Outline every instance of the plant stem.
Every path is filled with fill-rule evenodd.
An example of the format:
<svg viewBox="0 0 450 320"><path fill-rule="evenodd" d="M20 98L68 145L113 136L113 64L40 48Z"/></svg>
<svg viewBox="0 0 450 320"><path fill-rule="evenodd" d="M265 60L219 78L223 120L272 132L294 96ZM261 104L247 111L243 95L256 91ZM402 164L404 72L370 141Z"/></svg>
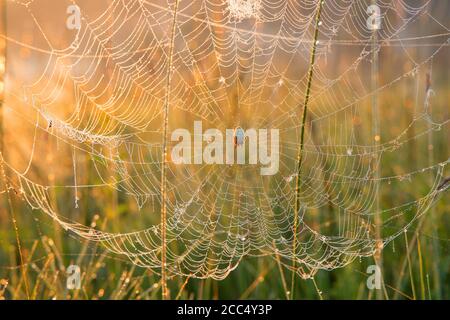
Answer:
<svg viewBox="0 0 450 320"><path fill-rule="evenodd" d="M416 293L414 281L412 268L410 256L411 251L410 250L408 243L407 232L405 231L404 233L406 249L407 258L409 271L410 280L412 293L413 295L413 300L416 300Z"/></svg>
<svg viewBox="0 0 450 320"><path fill-rule="evenodd" d="M7 6L6 1L2 1L0 8L0 35L2 36L0 39L0 152L4 153L3 120L3 108L5 96L5 85L6 63L6 58L7 50L6 45L7 39L6 41L7 31L7 13L6 8Z"/></svg>
<svg viewBox="0 0 450 320"><path fill-rule="evenodd" d="M166 250L167 252L166 243L166 213L167 209L166 204L166 178L167 156L167 138L168 124L169 110L170 92L172 69L173 57L174 41L176 25L176 21L179 2L181 0L176 0L174 9L171 33L171 39L168 60L168 67L166 81L166 90L164 106L164 122L162 159L161 178L161 247L161 272L162 294L162 299L164 300L170 298L167 287L166 276Z"/></svg>
<svg viewBox="0 0 450 320"><path fill-rule="evenodd" d="M316 15L314 35L309 67L308 76L303 109L301 129L300 144L297 157L297 173L295 195L295 210L294 215L293 238L293 243L292 248L293 254L291 288L291 299L294 299L294 293L296 269L295 253L296 249L297 233L298 215L300 207L300 178L303 155L304 143L304 137L307 114L308 104L310 97L311 86L313 77L317 46L321 14L324 2L324 0L320 0L318 6Z"/></svg>
<svg viewBox="0 0 450 320"><path fill-rule="evenodd" d="M423 263L421 247L420 239L417 235L417 248L418 252L419 268L420 279L421 289L421 298L422 300L426 300L425 285L423 267Z"/></svg>
<svg viewBox="0 0 450 320"><path fill-rule="evenodd" d="M374 28L372 34L372 40L371 47L372 53L371 76L371 84L372 96L371 100L372 118L372 133L375 146L375 152L377 156L380 154L379 146L381 137L380 132L380 126L379 107L377 91L379 83L378 75L379 69L378 37L378 28ZM380 185L379 181L380 173L381 156L371 160L376 163L372 164L375 193L375 216L374 221L376 226L375 229L375 235L378 243L382 242L382 234L381 230L382 218L380 210ZM376 264L381 269L381 275L383 275L383 259L381 249L377 248L375 252L374 257ZM381 290L377 290L376 295L379 300L383 299L383 295ZM370 4L377 6L377 0L372 0ZM384 279L382 279L383 290L385 290Z"/></svg>

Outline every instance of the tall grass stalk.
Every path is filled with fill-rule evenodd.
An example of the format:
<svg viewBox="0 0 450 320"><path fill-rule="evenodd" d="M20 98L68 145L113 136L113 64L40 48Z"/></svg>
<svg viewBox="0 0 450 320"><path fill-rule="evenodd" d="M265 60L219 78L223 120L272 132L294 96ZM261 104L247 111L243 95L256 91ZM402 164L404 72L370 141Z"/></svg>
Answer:
<svg viewBox="0 0 450 320"><path fill-rule="evenodd" d="M4 83L6 70L6 34L7 36L6 30L7 26L6 13L6 1L2 1L0 8L0 32L1 36L0 41L0 152L4 153L3 152L4 147L3 144L3 116L4 92L5 87Z"/></svg>
<svg viewBox="0 0 450 320"><path fill-rule="evenodd" d="M187 276L185 280L181 286L180 285L179 291L175 299L175 300L179 300L184 292L184 289L188 283L189 279L190 281L191 276Z"/></svg>
<svg viewBox="0 0 450 320"><path fill-rule="evenodd" d="M409 262L409 256L413 250L414 246L418 244L418 240L419 234L425 227L426 218L434 217L436 208L432 207L429 215L424 215L420 218L416 228L416 232L411 240L407 244L407 252L402 264L400 275L397 282L397 287L400 288L401 286L406 267ZM439 270L437 270L437 266L439 263L439 253L435 246L437 246L437 227L433 225L432 228L433 239L432 241L434 245L432 251L435 256L434 259L433 267L434 285L437 299L441 298L441 287ZM428 122L427 144L426 148L428 152L427 163L430 168L434 162L432 123ZM426 87L425 94L426 95L423 108L423 112L427 112L426 116L431 116L431 108L429 90L432 90L431 85L432 68L427 76L425 86ZM434 176L430 173L430 185L433 185ZM420 79L418 77L417 82L417 91L418 91ZM393 297L398 299L398 293ZM421 281L423 276L421 275Z"/></svg>
<svg viewBox="0 0 450 320"><path fill-rule="evenodd" d="M173 54L177 15L179 2L181 0L176 0L175 2L172 25L168 61L166 82L165 86L166 88L164 107L164 114L163 145L162 156L161 179L161 185L160 189L161 195L161 276L162 298L164 300L170 298L170 296L167 288L166 271L166 254L167 250L166 237L166 217L167 213L166 200L166 185L167 149L167 134L168 130L169 108L172 72Z"/></svg>
<svg viewBox="0 0 450 320"><path fill-rule="evenodd" d="M297 158L297 173L295 195L295 207L293 227L293 240L292 249L293 253L292 264L291 293L291 299L294 299L294 293L296 270L296 261L295 256L297 237L298 216L300 207L300 179L304 145L304 137L307 114L312 82L313 78L315 61L319 30L321 14L324 2L324 0L319 0L315 23L315 27L312 47L311 51L310 60L307 83L303 108L301 128L300 143Z"/></svg>
<svg viewBox="0 0 450 320"><path fill-rule="evenodd" d="M374 28L372 35L372 40L371 47L372 53L371 76L371 87L372 95L371 99L372 117L372 131L375 147L375 154L379 156L379 147L381 139L380 128L380 122L378 98L377 90L379 85L379 80L378 76L379 70L378 34L378 28ZM374 255L374 259L381 272L383 291L386 292L383 275L383 262L382 249L378 247L378 244L382 244L382 237L381 228L382 220L380 208L380 182L379 184L380 173L381 157L375 159L376 161L374 165L373 172L375 193L375 231L377 242L377 248ZM377 299L383 299L383 295L380 289L377 292ZM377 0L372 0L370 4L377 6Z"/></svg>
<svg viewBox="0 0 450 320"><path fill-rule="evenodd" d="M411 263L410 254L411 254L410 247L408 244L407 232L405 231L404 233L406 249L406 255L408 264L410 280L412 293L413 295L413 300L415 300L417 299L414 281L413 272Z"/></svg>
<svg viewBox="0 0 450 320"><path fill-rule="evenodd" d="M3 118L4 110L5 88L6 62L7 48L6 49L7 25L7 20L6 1L2 1L0 4L0 36L1 34L0 43L0 155L2 162L4 157L4 137ZM5 182L5 189L6 187L6 179Z"/></svg>
<svg viewBox="0 0 450 320"><path fill-rule="evenodd" d="M256 276L256 278L250 285L242 294L239 298L239 300L243 300L248 299L248 298L257 288L265 279L266 275L273 269L274 265L273 264L275 263L271 263L268 267L262 267L262 271Z"/></svg>
<svg viewBox="0 0 450 320"><path fill-rule="evenodd" d="M288 292L289 292L285 278L283 269L281 264L280 257L277 251L275 251L275 256L279 271L281 279L283 290L286 296L286 299L289 300L289 296ZM275 244L274 247L275 249Z"/></svg>
<svg viewBox="0 0 450 320"><path fill-rule="evenodd" d="M119 197L117 183L116 181L121 180L118 176L117 171L112 166L109 170L111 171L110 176L114 178L114 184L111 189L112 192L111 197L111 206L109 214L109 218L114 218L117 216L119 208ZM111 61L106 67L105 73L106 73L107 80L109 83L107 93L109 99L114 95L113 88L114 90L114 82L113 75L114 71L113 64ZM109 24L108 35L109 39L107 47L113 53L114 44L112 38L114 35L111 28L114 24L114 11L112 11L109 18ZM110 148L110 156L112 160L115 153L120 151ZM113 6L113 0L108 1L108 6L112 8Z"/></svg>
<svg viewBox="0 0 450 320"><path fill-rule="evenodd" d="M421 247L420 239L421 238L417 237L417 245L419 268L420 281L421 289L421 298L422 300L426 300L425 288L425 284L423 267L423 263Z"/></svg>
<svg viewBox="0 0 450 320"><path fill-rule="evenodd" d="M431 101L433 93L432 85L433 65L433 60L431 60L430 69L429 73L427 76L425 104L424 107L427 117L429 117L428 128L427 140L428 160L428 167L434 166L435 159L434 154L433 137L432 108ZM436 239L438 238L438 229L436 224L432 224L431 228L431 232L433 236L433 248L432 253L434 262L432 266L433 271L434 285L436 292L436 298L441 300L441 281L439 271L437 267L439 263L440 259L439 251L437 248L438 243ZM435 218L437 213L434 206L430 210L430 218ZM430 186L433 186L433 182L435 178L431 171L429 177L430 181L429 182Z"/></svg>

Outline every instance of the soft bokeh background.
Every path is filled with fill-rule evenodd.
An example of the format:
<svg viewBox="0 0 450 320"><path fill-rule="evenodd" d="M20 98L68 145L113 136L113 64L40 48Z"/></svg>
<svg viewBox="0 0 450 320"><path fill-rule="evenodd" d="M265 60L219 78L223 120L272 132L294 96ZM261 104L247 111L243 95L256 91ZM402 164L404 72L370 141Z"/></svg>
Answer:
<svg viewBox="0 0 450 320"><path fill-rule="evenodd" d="M411 68L414 61L424 61L442 44L444 48L413 75L408 74L401 80L381 91L378 96L381 142L389 141L400 136L412 121L413 127L406 131L408 137L397 151L383 155L380 176L402 176L401 180L392 180L382 186L379 201L381 209L389 209L425 194L432 188L433 176L425 173L408 182L407 172L415 172L449 159L450 72L448 67L450 51L448 46L450 3L436 0L430 2L426 11L431 14L421 14L399 37L419 39L402 45L382 45L379 54L378 76L380 84L387 84L398 76L404 76ZM94 242L84 241L61 228L58 224L38 210L32 210L15 190L10 190L10 203L2 181L0 211L0 298L11 299L157 299L161 297L159 271L134 266L126 257L112 254ZM6 73L0 68L0 91L5 90L1 98L3 153L6 159L17 171L30 170L30 176L45 185L71 184L73 177L71 148L42 130L35 130L36 114L29 107L25 98L28 87L44 75L52 51L66 49L73 41L76 33L61 27L65 24L68 1L37 0L24 7L25 1L2 1L1 10L8 6L7 21L2 17L1 57L6 57ZM330 271L319 271L313 280L297 280L295 293L297 299L448 299L450 295L449 214L448 192L442 194L431 209L382 251L384 290L373 291L366 289L367 267L375 263L373 257L357 259L346 267ZM248 257L223 281L203 280L174 276L168 282L172 298L197 299L286 299L291 274L271 257ZM79 191L79 208L75 208L73 192L53 190L52 205L64 209L65 215L82 224L114 232L134 230L159 222L159 216L148 213L160 211L149 202L140 210L135 198L108 188L87 188ZM322 49L320 67L330 79L338 77L358 58L361 47L341 44ZM361 102L359 116L352 119L360 144L372 143L373 133L369 98ZM427 88L431 84L434 94L431 100L431 113L434 123L446 123L441 128L422 135L414 135L427 129L426 121L414 121L423 111ZM89 157L81 154L78 162L79 184L97 184L101 182ZM51 111L62 118L74 112L74 90L68 85ZM109 4L108 0L96 1L76 1L90 22L101 14ZM82 268L82 289L73 291L66 289L66 267L75 263ZM358 88L370 85L370 63L356 70L363 83L354 82L355 92L349 94L349 99L359 94ZM191 119L181 112L170 124L174 127L187 127ZM311 215L310 222L318 226L328 219L329 210ZM300 58L290 72L303 74L309 66ZM251 112L240 114L250 126L254 119ZM318 132L317 139L325 142L327 132ZM444 34L441 38L425 39L421 36ZM236 88L231 87L226 94L234 98ZM226 128L231 126L234 119L223 119ZM427 1L410 1L411 6L417 6ZM320 105L312 105L312 110L320 114ZM287 62L278 56L280 67ZM108 75L107 62L101 69ZM35 154L29 168L31 150ZM118 42L125 35L119 35L114 40ZM261 106L260 112L264 114L266 106ZM443 175L447 177L449 173L445 167ZM217 75L210 73L211 81ZM265 31L270 32L270 24Z"/></svg>

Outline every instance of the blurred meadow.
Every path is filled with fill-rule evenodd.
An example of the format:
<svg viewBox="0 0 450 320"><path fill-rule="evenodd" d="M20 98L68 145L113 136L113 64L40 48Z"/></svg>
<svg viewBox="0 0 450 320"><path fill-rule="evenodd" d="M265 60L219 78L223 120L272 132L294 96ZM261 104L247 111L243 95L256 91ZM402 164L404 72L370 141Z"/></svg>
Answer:
<svg viewBox="0 0 450 320"><path fill-rule="evenodd" d="M107 249L121 244L101 243L95 229L118 235L160 225L160 145L163 130L167 61L162 57L174 50L174 71L168 128L191 128L194 120L203 119L205 128L276 127L281 129L280 173L261 182L265 193L272 196L287 195L274 214L281 240L292 239L294 182L287 179L295 169L301 116L312 44L309 40L294 55L270 50L272 44L251 35L211 49L207 44L212 34L223 40L231 33L228 26L270 34L277 34L277 20L261 23L255 30L251 21L211 23L203 29L202 2L208 3L211 21L219 21L225 1L180 1L178 24L172 46L169 41L174 2L122 0L75 1L83 13L82 32L87 22L93 30L91 34L65 29L69 1L43 0L0 0L0 133L1 137L0 224L0 299L161 299L162 282L159 267L159 251L138 261ZM310 111L306 123L305 158L300 178L309 187L301 189L301 201L307 205L304 222L320 234L344 236L351 240L361 236L356 226L362 221L337 207L373 214L372 238L392 237L384 246L375 240L373 252L346 249L344 261L330 253L330 271L325 263L310 271L312 278L296 276L294 299L450 299L450 204L448 200L450 99L450 1L379 1L386 12L376 55L363 52L370 49L371 32L364 32L365 10L372 1L358 1L345 19L332 18L333 3L352 7L351 1L324 1L322 30L334 28L333 21L339 21L336 42L326 40L331 36L319 29L316 73L312 79ZM217 212L216 196L223 201L221 209L232 213L214 226L234 233L246 229L249 244L213 266L186 266L168 270L167 281L170 299L291 299L291 275L289 255L280 258L284 244L263 247L264 235L256 225L252 200L263 202L255 172L228 168L225 174L214 166L202 166L199 174L193 166L185 171L170 164L168 178L168 211L170 231L179 230L170 224L180 203L189 203L193 190L201 190L197 205L193 210ZM304 12L306 39L313 39L317 1L287 1ZM233 241L200 225L211 222L209 213L192 228L193 238L212 237L227 244ZM367 288L368 266L381 265L383 288L371 290ZM81 271L81 289L67 289L67 266L78 265ZM143 157L136 148L107 145L110 137L134 144L149 143L148 157ZM276 66L260 83L256 76L257 66L267 64ZM227 182L236 179L236 189L215 189L214 178ZM377 175L368 177L373 165L369 152L379 156ZM221 195L203 193L204 180L211 178L211 189ZM141 7L151 26L139 28ZM339 217L348 216L348 233L342 232ZM205 256L223 256L214 248L200 253ZM238 192L248 193L248 204L238 200ZM249 54L233 42L241 42L251 48ZM169 252L183 252L184 247L171 245ZM126 40L129 33L139 39L129 45ZM278 43L274 46L291 49L289 41ZM134 160L139 165L131 166L118 160ZM300 231L299 241L306 244L308 237ZM421 8L409 19L410 7ZM213 114L217 104L222 109L219 117ZM296 31L294 18L286 29ZM44 188L27 185L25 178ZM346 185L339 177L350 177L350 183ZM140 248L128 248L131 257ZM288 91L300 83L295 95ZM164 39L162 45L151 38ZM330 79L338 79L334 88ZM72 127L60 125L60 119ZM194 73L190 63L197 65Z"/></svg>

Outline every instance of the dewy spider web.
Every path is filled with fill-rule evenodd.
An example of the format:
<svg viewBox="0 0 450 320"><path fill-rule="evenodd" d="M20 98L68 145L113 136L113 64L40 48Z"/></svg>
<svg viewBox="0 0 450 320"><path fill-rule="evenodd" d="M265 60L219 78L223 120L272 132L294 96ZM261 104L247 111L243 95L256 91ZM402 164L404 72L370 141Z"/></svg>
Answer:
<svg viewBox="0 0 450 320"><path fill-rule="evenodd" d="M367 29L367 8L372 1L324 0L320 25L303 155L299 217L296 244L293 250L293 226L297 152L300 138L302 105L304 97L318 0L185 1L180 0L176 22L169 113L169 132L177 128L192 129L194 121L201 120L204 128L276 128L280 130L280 170L274 176L261 176L256 165L175 165L169 161L167 168L167 274L222 279L246 256L273 255L289 269L294 259L297 273L306 279L321 269L330 270L344 266L358 257L372 255L400 234L429 209L441 191L440 185L448 160L399 175L377 176L375 171L384 156L399 153L404 145L448 124L448 119L435 123L425 108L419 108L409 124L393 138L378 144L360 128L370 115L367 107L372 96L381 94L428 68L435 56L448 45L450 31L441 24L439 33L414 35L410 30L422 16L430 15L431 0L412 6L410 1L376 1L383 15L376 45L372 42L373 31ZM85 239L100 242L112 252L128 256L137 265L158 270L161 266L160 210L161 200L160 187L164 100L174 1L111 0L95 18L91 15L88 3L78 2L83 17L81 27L67 48L58 50L37 16L39 0L26 2L10 0L9 5L24 8L47 45L47 49L39 48L8 38L12 42L37 51L45 57L45 67L35 81L12 87L7 99L26 106L27 113L7 102L8 107L25 119L34 134L24 170L1 160L8 174L10 186L33 208L44 212L66 229ZM86 210L81 201L95 201L95 195L116 191L121 199L135 198L139 210L121 226L97 228L78 220L72 210ZM393 70L390 78L373 90L367 77L372 57L384 46L396 47L408 59L407 48L416 46L431 49L407 70ZM396 181L398 190L413 180L432 174L434 178L430 189L418 196L376 211L377 187L388 190L392 181ZM56 141L62 174L54 179L44 178L38 174L52 169L37 165L38 156L45 149L49 139ZM344 48L348 57L333 76L329 60ZM70 205L57 204L57 197L72 197ZM382 238L376 238L376 228L382 229ZM91 167L88 178L82 170ZM382 218L377 226L376 214Z"/></svg>

